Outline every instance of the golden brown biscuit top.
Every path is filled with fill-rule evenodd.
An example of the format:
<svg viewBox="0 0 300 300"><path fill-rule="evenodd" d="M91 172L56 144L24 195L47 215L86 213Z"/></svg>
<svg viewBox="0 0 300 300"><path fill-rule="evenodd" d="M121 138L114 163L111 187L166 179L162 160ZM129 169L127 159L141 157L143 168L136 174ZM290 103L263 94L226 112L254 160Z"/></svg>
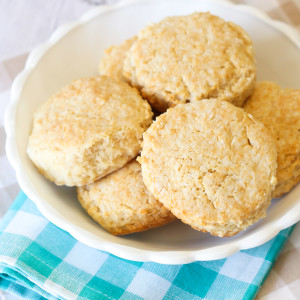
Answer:
<svg viewBox="0 0 300 300"><path fill-rule="evenodd" d="M143 182L140 164L135 160L133 160L122 168L95 182L93 184L77 188L78 197L81 204L90 215L102 226L114 234L126 234L145 230L166 224L176 218L158 201L148 192Z"/></svg>
<svg viewBox="0 0 300 300"><path fill-rule="evenodd" d="M174 103L179 103L184 100L196 100L208 98L218 98L225 100L235 97L250 86L255 77L255 68L252 43L247 33L240 27L230 22L226 22L222 19L209 13L194 13L187 16L168 17L160 22L146 27L138 35L138 39L130 49L124 64L124 74L133 84L147 89L148 93L155 92Z"/></svg>
<svg viewBox="0 0 300 300"><path fill-rule="evenodd" d="M146 101L142 99L137 90L131 87L125 83L105 76L99 76L75 80L69 85L63 88L41 106L34 115L34 119L33 132L31 138L31 143L38 143L40 148L41 146L62 149L65 153L68 148L84 149L92 146L95 142L99 143L102 140L118 138L118 136L124 132L123 128L131 128L132 133L148 127L151 122L152 113L150 107Z"/></svg>
<svg viewBox="0 0 300 300"><path fill-rule="evenodd" d="M99 214L104 214L106 211L113 215L115 214L121 218L123 214L128 214L133 218L138 220L140 216L146 213L154 214L160 212L168 213L161 203L154 199L154 197L149 193L144 184L142 178L140 164L135 160L131 160L127 165L90 185L79 188L82 189L86 189L89 193L89 198L85 201L91 201L90 205L101 207ZM115 224L116 228L119 224Z"/></svg>
<svg viewBox="0 0 300 300"><path fill-rule="evenodd" d="M244 109L258 120L263 123L270 132L275 140L278 154L278 171L287 168L292 165L295 159L299 159L300 151L300 90L288 89L282 89L275 83L266 81L257 83L252 95L246 103Z"/></svg>
<svg viewBox="0 0 300 300"><path fill-rule="evenodd" d="M261 208L265 209L266 205L270 199L270 195L276 183L275 173L277 165L275 144L266 128L259 122L253 119L249 114L227 102L216 100L205 100L186 104L182 104L170 109L164 114L158 117L144 134L143 149L141 155L142 172L144 181L149 191L178 217L191 225L197 226L216 223L223 224L232 222L238 224L260 212Z"/></svg>
<svg viewBox="0 0 300 300"><path fill-rule="evenodd" d="M100 61L99 66L99 72L100 74L109 76L117 78L121 80L126 81L126 80L123 75L123 68L124 60L126 59L127 55L127 54L133 43L137 40L137 36L135 36L125 41L121 44L117 46L112 46L106 49L104 55Z"/></svg>

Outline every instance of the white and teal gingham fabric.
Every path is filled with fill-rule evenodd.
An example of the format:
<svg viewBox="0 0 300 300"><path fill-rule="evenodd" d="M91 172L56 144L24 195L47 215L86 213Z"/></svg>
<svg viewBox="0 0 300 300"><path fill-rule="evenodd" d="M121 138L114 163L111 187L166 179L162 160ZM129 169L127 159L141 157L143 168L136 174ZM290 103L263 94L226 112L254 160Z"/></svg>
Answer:
<svg viewBox="0 0 300 300"><path fill-rule="evenodd" d="M277 236L267 243L259 247L237 253L225 259L207 262L196 262L184 265L165 265L154 263L136 262L122 259L108 253L91 248L79 242L66 232L55 226L42 216L33 202L21 192L0 223L0 289L14 293L30 299L151 299L155 300L164 299L253 299L257 293L293 228L289 228L280 232Z"/></svg>

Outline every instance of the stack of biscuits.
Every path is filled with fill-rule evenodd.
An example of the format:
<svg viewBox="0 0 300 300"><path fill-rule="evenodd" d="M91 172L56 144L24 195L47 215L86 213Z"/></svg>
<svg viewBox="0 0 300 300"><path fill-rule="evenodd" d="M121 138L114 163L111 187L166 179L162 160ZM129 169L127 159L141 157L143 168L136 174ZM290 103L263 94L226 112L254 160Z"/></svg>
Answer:
<svg viewBox="0 0 300 300"><path fill-rule="evenodd" d="M178 219L198 230L222 237L236 234L265 216L272 197L278 197L290 191L300 180L300 90L282 89L274 82L256 82L256 70L252 40L242 28L209 13L196 12L191 15L168 17L143 29L135 36L120 45L108 48L99 65L99 76L76 80L59 91L41 106L35 114L27 151L30 158L44 176L58 185L76 186L79 201L88 214L104 228L113 234L120 235L142 231L163 225ZM158 115L153 122L153 112Z"/></svg>

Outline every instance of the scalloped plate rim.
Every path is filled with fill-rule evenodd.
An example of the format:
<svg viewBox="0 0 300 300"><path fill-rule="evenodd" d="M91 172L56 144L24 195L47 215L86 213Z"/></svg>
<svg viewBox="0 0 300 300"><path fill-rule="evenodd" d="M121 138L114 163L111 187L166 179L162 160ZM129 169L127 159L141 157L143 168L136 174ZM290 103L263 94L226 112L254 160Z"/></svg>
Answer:
<svg viewBox="0 0 300 300"><path fill-rule="evenodd" d="M234 241L229 244L215 246L200 250L180 251L150 251L118 244L110 242L85 230L78 226L68 222L60 212L55 210L40 198L28 180L20 164L20 155L17 148L15 134L15 123L17 107L21 93L28 77L43 55L68 33L77 27L84 25L93 19L106 12L134 4L146 2L160 2L160 0L124 0L115 4L109 5L104 5L91 9L76 21L70 22L57 28L46 42L41 45L36 47L29 55L24 69L15 79L12 85L11 94L11 101L6 109L5 116L4 125L7 137L6 140L6 152L10 163L16 171L17 180L21 188L28 197L35 202L42 214L50 221L57 226L71 234L73 237L87 245L100 250L109 252L114 255L130 260L147 262L149 261L167 264L183 264L201 260L204 261L220 259L227 257L239 251L259 246L271 239L282 230L294 224L300 220L300 202L296 206L297 210L288 212L280 218L269 223L264 230L264 235L260 236L261 232L252 233L238 241ZM235 7L254 16L280 31L286 36L300 49L300 36L292 27L280 21L273 20L263 12L253 7L241 4L237 5L227 0L210 0L217 4Z"/></svg>

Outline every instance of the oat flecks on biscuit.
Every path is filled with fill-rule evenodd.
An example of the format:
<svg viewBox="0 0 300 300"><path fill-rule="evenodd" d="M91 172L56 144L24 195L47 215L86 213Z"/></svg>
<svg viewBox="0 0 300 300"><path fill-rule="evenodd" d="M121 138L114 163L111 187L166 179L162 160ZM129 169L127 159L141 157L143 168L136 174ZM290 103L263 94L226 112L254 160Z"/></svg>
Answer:
<svg viewBox="0 0 300 300"><path fill-rule="evenodd" d="M63 88L47 101L41 105L34 115L33 128L27 149L28 155L43 175L58 185L79 186L91 183L98 179L123 166L138 154L141 148L142 134L152 122L152 112L148 103L142 99L138 91L125 83L105 76L100 76L75 80L69 85Z"/></svg>
<svg viewBox="0 0 300 300"><path fill-rule="evenodd" d="M277 160L278 164L277 175L277 185L271 196L278 197L285 193L290 191L300 180L300 90L286 89L282 89L275 83L266 81L257 83L252 95L246 103L244 107L245 111L253 115L253 117L263 123L270 132L276 142L277 152L278 157Z"/></svg>
<svg viewBox="0 0 300 300"><path fill-rule="evenodd" d="M143 180L149 191L170 210L175 216L196 229L209 232L214 235L221 236L231 236L264 217L271 198L271 193L276 183L276 149L274 141L265 127L240 108L234 106L228 102L216 100L204 100L186 104L180 104L158 117L144 134L143 149L141 153L141 160Z"/></svg>
<svg viewBox="0 0 300 300"><path fill-rule="evenodd" d="M161 112L180 103L211 98L217 98L221 100L227 100L237 106L242 106L245 100L251 93L255 84L256 72L252 41L246 32L240 27L208 13L194 13L190 15L182 16L168 17L158 23L147 26L138 35L138 39L130 49L124 64L124 75L132 85L140 89L143 97L148 100L153 107Z"/></svg>
<svg viewBox="0 0 300 300"><path fill-rule="evenodd" d="M117 78L123 81L127 81L126 80L123 75L123 69L124 61L126 57L128 52L132 45L137 39L137 37L135 36L125 41L120 45L116 46L112 46L105 50L104 56L101 59L99 65L99 73L102 75L106 75L108 76Z"/></svg>
<svg viewBox="0 0 300 300"><path fill-rule="evenodd" d="M143 231L152 228L164 225L176 219L167 209L148 192L143 182L140 165L137 161L133 160L119 170L112 173L90 185L77 188L78 199L83 207L92 218L104 228L113 234L120 235Z"/></svg>

